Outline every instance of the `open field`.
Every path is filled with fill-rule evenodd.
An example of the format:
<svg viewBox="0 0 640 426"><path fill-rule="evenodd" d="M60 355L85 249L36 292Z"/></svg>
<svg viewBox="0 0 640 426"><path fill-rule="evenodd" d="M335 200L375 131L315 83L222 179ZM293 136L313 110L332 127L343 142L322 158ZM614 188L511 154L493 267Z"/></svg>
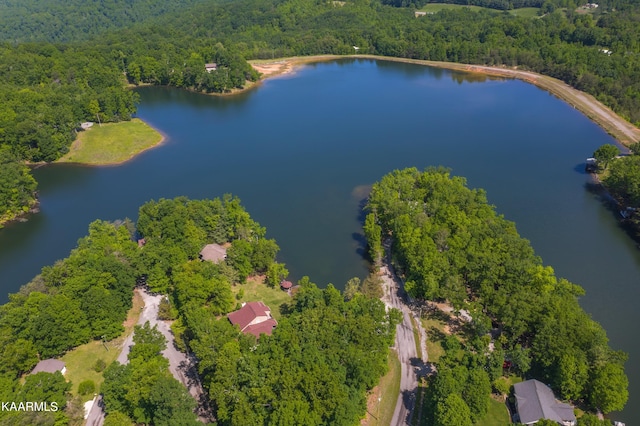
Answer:
<svg viewBox="0 0 640 426"><path fill-rule="evenodd" d="M428 12L435 13L439 12L443 10L451 10L468 9L475 12L485 9L488 10L492 10L494 9L489 9L478 6L468 5L449 4L439 3L430 3L418 10Z"/></svg>
<svg viewBox="0 0 640 426"><path fill-rule="evenodd" d="M95 124L90 129L78 133L78 138L73 143L69 152L56 162L69 162L93 165L104 165L119 164L132 158L136 155L161 143L164 139L163 135L139 119L134 119L130 121L115 123Z"/></svg>
<svg viewBox="0 0 640 426"><path fill-rule="evenodd" d="M428 317L422 319L422 324L427 334L427 342L426 340L428 357L429 362L433 363L437 363L442 355L443 356L445 352L441 343L445 335L445 329L446 323L441 319Z"/></svg>
<svg viewBox="0 0 640 426"><path fill-rule="evenodd" d="M277 321L281 316L279 307L283 304L291 301L291 298L288 293L280 289L279 287L271 288L264 283L264 277L249 277L246 284L238 285L232 287L232 292L236 295L242 290L244 293L243 297L239 300L240 302L261 301L271 308L271 314Z"/></svg>
<svg viewBox="0 0 640 426"><path fill-rule="evenodd" d="M448 4L440 3L429 3L418 10L421 11L429 13L427 14L437 13L443 10L454 10L467 9L474 12L477 12L481 10L485 10L498 13L502 13L501 10L494 9L471 5ZM539 8L531 7L523 8L509 10L509 13L515 16L528 17L537 17L538 15Z"/></svg>
<svg viewBox="0 0 640 426"><path fill-rule="evenodd" d="M541 8L531 7L524 7L526 8L522 8L509 10L509 13L515 16L534 18L534 17L538 17L538 13L540 9Z"/></svg>
<svg viewBox="0 0 640 426"><path fill-rule="evenodd" d="M400 384L401 366L395 351L389 349L388 364L388 371L386 375L381 378L378 386L374 387L369 396L367 402L367 412L366 417L362 420L361 425L365 426L386 426L390 424L392 419L400 388Z"/></svg>
<svg viewBox="0 0 640 426"><path fill-rule="evenodd" d="M123 342L129 334L133 331L133 327L137 322L139 316L143 305L142 299L136 291L133 298L133 307L128 311L127 319L123 325L125 326L125 332L119 337L109 342L93 341L78 347L67 353L60 359L66 363L67 370L65 375L66 379L72 382L72 387L71 391L74 396L78 394L78 386L82 381L91 380L96 384L96 392L99 392L100 386L104 380L102 372L98 373L93 368L98 359L102 359L107 366L116 360L121 351ZM88 395L83 397L83 401L87 401L93 398L93 395Z"/></svg>

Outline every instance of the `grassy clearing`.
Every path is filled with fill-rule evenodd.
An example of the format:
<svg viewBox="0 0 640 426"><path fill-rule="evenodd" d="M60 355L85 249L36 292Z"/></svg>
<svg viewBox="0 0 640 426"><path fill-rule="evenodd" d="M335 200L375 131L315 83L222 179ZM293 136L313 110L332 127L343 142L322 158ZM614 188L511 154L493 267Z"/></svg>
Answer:
<svg viewBox="0 0 640 426"><path fill-rule="evenodd" d="M60 359L66 363L67 370L65 376L72 384L71 392L74 396L78 395L78 387L81 382L88 380L92 380L96 386L96 392L99 392L100 386L104 380L103 374L96 372L93 368L98 359L102 359L108 365L112 363L117 358L121 351L123 342L128 335L132 332L134 326L137 322L143 305L143 301L139 294L135 291L133 299L133 307L128 311L127 319L124 324L125 328L125 332L119 337L103 344L101 341L93 341L78 347L68 352ZM93 395L83 396L83 401L87 401L93 398Z"/></svg>
<svg viewBox="0 0 640 426"><path fill-rule="evenodd" d="M539 16L538 13L540 9L541 8L530 7L526 7L524 8L514 9L509 11L509 13L515 16L525 17L530 18L535 18Z"/></svg>
<svg viewBox="0 0 640 426"><path fill-rule="evenodd" d="M395 351L389 349L388 364L388 373L380 379L379 385L372 390L368 398L367 405L367 414L363 423L368 426L385 426L390 424L400 390L401 368L400 362Z"/></svg>
<svg viewBox="0 0 640 426"><path fill-rule="evenodd" d="M524 381L524 380L522 377L514 375L510 375L504 379L506 380L506 381L509 387L509 389L515 384Z"/></svg>
<svg viewBox="0 0 640 426"><path fill-rule="evenodd" d="M279 307L283 304L290 302L291 298L287 292L283 291L279 288L272 288L264 284L264 277L250 277L246 284L233 286L231 291L236 295L242 290L244 294L242 298L239 299L239 302L261 301L271 308L271 314L277 321L281 316Z"/></svg>
<svg viewBox="0 0 640 426"><path fill-rule="evenodd" d="M108 123L100 125L96 124L88 130L80 132L77 139L72 145L69 153L62 157L56 162L69 162L96 165L105 165L122 163L132 158L136 155L162 142L163 136L154 129L139 119L134 119L130 121L115 123Z"/></svg>
<svg viewBox="0 0 640 426"><path fill-rule="evenodd" d="M478 421L474 426L504 426L510 424L510 418L509 413L506 407L505 403L499 401L493 398L490 398L490 403L488 412L486 416Z"/></svg>
<svg viewBox="0 0 640 426"><path fill-rule="evenodd" d="M427 335L427 341L426 341L428 357L429 362L436 363L439 361L440 357L444 355L445 352L441 343L445 335L445 328L446 322L440 318L438 318L431 316L422 319L422 323Z"/></svg>
<svg viewBox="0 0 640 426"><path fill-rule="evenodd" d="M450 4L436 3L430 3L418 10L422 11L435 13L439 12L443 10L451 10L468 9L475 12L485 9L487 9L479 6L467 5Z"/></svg>
<svg viewBox="0 0 640 426"><path fill-rule="evenodd" d="M503 12L500 10L470 5L447 4L439 3L430 3L418 10L430 13L437 13L443 10L454 10L467 9L474 12L477 12L481 10L485 10L499 13ZM509 13L515 16L528 17L532 18L534 17L538 17L538 12L541 8L530 7L522 8L509 10Z"/></svg>

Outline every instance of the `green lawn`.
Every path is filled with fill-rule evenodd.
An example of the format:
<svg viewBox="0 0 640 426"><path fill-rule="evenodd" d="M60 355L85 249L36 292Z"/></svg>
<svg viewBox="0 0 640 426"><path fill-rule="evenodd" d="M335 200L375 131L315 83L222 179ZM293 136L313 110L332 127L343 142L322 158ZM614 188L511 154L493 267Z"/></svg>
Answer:
<svg viewBox="0 0 640 426"><path fill-rule="evenodd" d="M161 134L139 119L134 119L130 121L116 123L96 124L88 130L79 132L77 140L72 145L69 153L62 157L56 162L70 162L97 165L117 164L128 160L143 151L159 144L164 139Z"/></svg>
<svg viewBox="0 0 640 426"><path fill-rule="evenodd" d="M77 393L79 384L83 381L92 380L96 387L96 392L99 392L100 386L104 380L102 373L96 372L93 368L98 359L102 359L108 365L115 361L122 349L122 344L125 339L133 330L133 326L137 323L143 303L141 298L136 294L133 300L133 306L129 312L126 320L124 324L125 328L125 332L119 337L103 344L101 341L93 341L78 347L68 352L60 359L66 363L66 369L65 378L72 383L71 393L75 396ZM83 396L83 401L87 401L93 398L93 395Z"/></svg>
<svg viewBox="0 0 640 426"><path fill-rule="evenodd" d="M437 318L431 316L422 319L422 323L427 335L427 342L426 340L428 358L429 362L437 363L441 356L443 356L445 352L442 346L441 342L444 336L444 327L446 324L441 318Z"/></svg>
<svg viewBox="0 0 640 426"><path fill-rule="evenodd" d="M420 336L420 334L417 323L413 316L411 316L412 328L413 328L414 340L416 348L416 353L418 358L422 360L421 334Z"/></svg>
<svg viewBox="0 0 640 426"><path fill-rule="evenodd" d="M510 424L510 417L505 403L500 402L493 398L491 398L488 412L486 416L482 419L477 422L474 426L504 426Z"/></svg>
<svg viewBox="0 0 640 426"><path fill-rule="evenodd" d="M443 10L453 10L465 8L469 9L472 11L478 11L486 8L484 8L479 6L465 5L450 4L436 3L430 3L418 10L422 11L435 13L439 12Z"/></svg>
<svg viewBox="0 0 640 426"><path fill-rule="evenodd" d="M486 8L478 6L468 5L449 4L437 3L430 3L418 10L430 13L436 13L445 10L457 10L465 8L475 12L482 10L489 10L500 14L502 11L495 9ZM537 17L538 15L539 8L531 7L526 8L522 8L510 10L509 13L516 16L529 17Z"/></svg>
<svg viewBox="0 0 640 426"><path fill-rule="evenodd" d="M401 368L400 362L395 351L390 349L388 359L388 373L380 379L379 385L375 388L369 400L368 407L369 412L367 426L385 426L390 424L400 390Z"/></svg>
<svg viewBox="0 0 640 426"><path fill-rule="evenodd" d="M533 18L539 16L538 13L540 9L541 8L530 7L526 7L524 8L514 9L509 11L510 14L517 16Z"/></svg>
<svg viewBox="0 0 640 426"><path fill-rule="evenodd" d="M287 303L291 301L291 297L284 291L279 288L271 288L265 284L264 284L262 279L252 278L250 277L246 284L238 285L232 287L232 290L235 296L241 289L244 293L244 296L239 300L240 302L261 301L271 308L271 315L277 320L281 316L279 307L284 303Z"/></svg>

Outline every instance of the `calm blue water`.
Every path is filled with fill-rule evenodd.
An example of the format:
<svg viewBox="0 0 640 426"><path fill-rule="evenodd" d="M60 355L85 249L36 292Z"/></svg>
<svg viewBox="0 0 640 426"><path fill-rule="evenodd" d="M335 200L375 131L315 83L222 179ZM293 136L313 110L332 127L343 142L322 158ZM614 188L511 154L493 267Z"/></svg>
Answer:
<svg viewBox="0 0 640 426"><path fill-rule="evenodd" d="M216 98L163 88L142 88L138 116L168 135L166 143L121 166L97 168L66 165L43 166L34 173L40 183L41 213L0 231L0 286L3 300L38 273L41 267L67 255L93 219L137 218L137 208L148 199L184 195L194 198L216 197L228 192L239 196L254 219L262 223L281 246L281 257L296 280L305 274L323 287L330 282L341 288L351 276L365 276L367 265L361 258L360 207L370 185L392 169L443 165L468 178L469 186L486 188L489 199L507 219L515 221L521 234L530 240L539 255L561 275L588 290L581 303L606 329L614 347L631 353L627 368L631 383L629 407L620 417L629 424L640 423L640 348L633 325L640 323L640 312L635 305L640 298L640 252L617 224L615 217L585 186L589 177L583 173L583 162L599 145L615 142L606 133L573 108L531 85L511 80L468 79L462 74L412 65L362 60L348 60L306 66L292 76L270 80L251 92L234 97Z"/></svg>

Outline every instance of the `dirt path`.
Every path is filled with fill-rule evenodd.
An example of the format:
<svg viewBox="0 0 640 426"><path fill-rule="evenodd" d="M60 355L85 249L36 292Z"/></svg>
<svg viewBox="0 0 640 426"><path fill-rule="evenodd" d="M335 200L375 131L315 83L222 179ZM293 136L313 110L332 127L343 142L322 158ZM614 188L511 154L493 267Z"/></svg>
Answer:
<svg viewBox="0 0 640 426"><path fill-rule="evenodd" d="M294 72L296 67L309 63L319 62L350 58L357 59L370 59L409 63L493 76L518 79L535 85L551 93L580 111L624 145L628 145L640 140L640 130L587 93L582 92L557 79L531 72L508 68L453 63L378 56L374 55L351 55L347 56L331 55L320 55L316 56L283 58L269 61L251 61L252 66L258 71L263 73L263 79Z"/></svg>

